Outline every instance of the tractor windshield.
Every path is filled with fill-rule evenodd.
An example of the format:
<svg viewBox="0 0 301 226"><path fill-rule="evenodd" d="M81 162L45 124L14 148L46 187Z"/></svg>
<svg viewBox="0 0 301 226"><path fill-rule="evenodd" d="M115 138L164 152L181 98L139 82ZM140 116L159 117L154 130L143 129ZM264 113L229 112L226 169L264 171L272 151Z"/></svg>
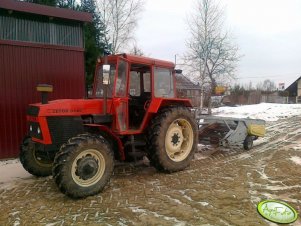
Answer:
<svg viewBox="0 0 301 226"><path fill-rule="evenodd" d="M97 76L96 80L94 81L96 82L95 97L99 98L103 98L104 96L104 91L103 76L102 65L100 65L97 70L96 76ZM108 98L112 98L113 93L114 81L116 69L116 64L112 63L108 63L110 64L110 72L109 83L107 86L107 96Z"/></svg>

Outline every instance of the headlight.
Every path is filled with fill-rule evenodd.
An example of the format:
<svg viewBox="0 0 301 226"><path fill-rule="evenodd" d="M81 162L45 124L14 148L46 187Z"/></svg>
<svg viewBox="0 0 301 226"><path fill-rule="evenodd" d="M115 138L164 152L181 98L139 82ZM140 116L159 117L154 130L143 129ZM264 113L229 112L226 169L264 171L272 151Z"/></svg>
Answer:
<svg viewBox="0 0 301 226"><path fill-rule="evenodd" d="M42 130L38 122L29 122L29 128L28 126L29 131L27 132L29 132L29 136L40 139L42 140L43 138L42 134Z"/></svg>

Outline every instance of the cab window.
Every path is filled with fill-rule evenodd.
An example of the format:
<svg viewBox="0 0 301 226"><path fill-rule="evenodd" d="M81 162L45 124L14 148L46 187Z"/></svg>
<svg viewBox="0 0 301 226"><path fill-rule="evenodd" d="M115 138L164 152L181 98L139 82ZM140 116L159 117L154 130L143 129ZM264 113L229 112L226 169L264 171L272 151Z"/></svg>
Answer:
<svg viewBox="0 0 301 226"><path fill-rule="evenodd" d="M118 74L116 82L115 95L119 97L125 97L126 95L126 80L127 66L127 62L123 61L125 60L120 60L118 64Z"/></svg>
<svg viewBox="0 0 301 226"><path fill-rule="evenodd" d="M102 65L100 65L97 70L97 75L96 73L97 79L95 94L95 97L98 98L103 98L104 94L104 90L103 79ZM110 72L109 83L107 87L107 97L110 98L112 97L113 91L114 81L116 69L116 64L112 64L111 62L110 67Z"/></svg>
<svg viewBox="0 0 301 226"><path fill-rule="evenodd" d="M135 71L131 71L130 74L130 96L139 96L141 95L140 82L140 72Z"/></svg>
<svg viewBox="0 0 301 226"><path fill-rule="evenodd" d="M154 72L154 93L155 97L159 97L172 98L174 97L174 84L173 79L172 72L170 69L155 67Z"/></svg>
<svg viewBox="0 0 301 226"><path fill-rule="evenodd" d="M139 97L137 96L145 95L145 93L150 93L151 91L150 72L150 67L146 65L134 64L132 64L130 69L130 73L129 92L130 96Z"/></svg>

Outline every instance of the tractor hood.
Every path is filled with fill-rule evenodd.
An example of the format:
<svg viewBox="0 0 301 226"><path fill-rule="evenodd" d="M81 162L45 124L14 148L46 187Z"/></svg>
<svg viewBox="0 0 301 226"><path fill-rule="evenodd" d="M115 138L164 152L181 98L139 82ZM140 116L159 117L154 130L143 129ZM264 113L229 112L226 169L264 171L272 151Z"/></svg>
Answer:
<svg viewBox="0 0 301 226"><path fill-rule="evenodd" d="M63 99L59 100L50 101L46 104L37 103L30 105L27 111L27 115L32 116L79 116L84 115L103 114L103 99ZM113 100L107 99L107 113L110 113L111 105Z"/></svg>

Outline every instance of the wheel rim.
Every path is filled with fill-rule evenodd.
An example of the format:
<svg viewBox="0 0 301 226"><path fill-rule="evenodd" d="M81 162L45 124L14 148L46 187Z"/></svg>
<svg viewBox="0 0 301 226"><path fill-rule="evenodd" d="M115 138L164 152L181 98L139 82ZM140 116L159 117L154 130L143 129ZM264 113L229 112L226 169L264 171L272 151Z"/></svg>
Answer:
<svg viewBox="0 0 301 226"><path fill-rule="evenodd" d="M253 145L253 141L251 140L249 140L248 143L248 148L251 149Z"/></svg>
<svg viewBox="0 0 301 226"><path fill-rule="evenodd" d="M91 186L97 183L102 177L104 173L105 169L105 161L104 157L98 150L94 149L88 149L84 151L83 151L77 156L73 162L71 170L72 177L75 183L83 187L86 187Z"/></svg>
<svg viewBox="0 0 301 226"><path fill-rule="evenodd" d="M28 145L28 148L31 149L32 149L32 154L35 161L39 166L44 167L51 167L52 165L52 161L43 159L37 155L36 150L34 143L30 142Z"/></svg>
<svg viewBox="0 0 301 226"><path fill-rule="evenodd" d="M166 152L168 156L172 161L179 162L184 160L188 156L192 149L194 137L193 134L193 130L191 124L185 119L177 119L171 123L166 133L165 140L165 146Z"/></svg>

